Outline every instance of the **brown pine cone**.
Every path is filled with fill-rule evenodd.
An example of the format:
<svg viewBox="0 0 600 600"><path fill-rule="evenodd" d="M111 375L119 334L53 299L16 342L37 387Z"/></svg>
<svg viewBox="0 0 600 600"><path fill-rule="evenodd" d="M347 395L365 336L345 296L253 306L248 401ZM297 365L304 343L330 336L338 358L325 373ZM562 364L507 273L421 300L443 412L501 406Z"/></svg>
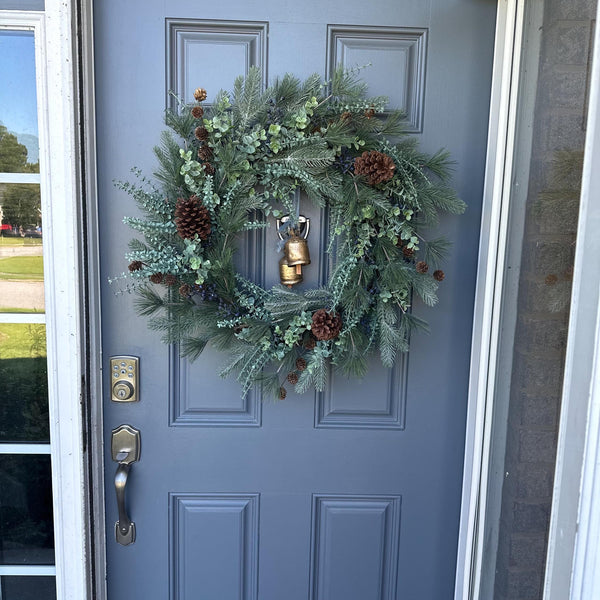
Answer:
<svg viewBox="0 0 600 600"><path fill-rule="evenodd" d="M215 170L214 166L210 163L208 162L204 162L202 165L207 175L214 175L215 171Z"/></svg>
<svg viewBox="0 0 600 600"><path fill-rule="evenodd" d="M282 400L286 398L287 394L287 392L285 388L284 387L280 387L279 392L279 399Z"/></svg>
<svg viewBox="0 0 600 600"><path fill-rule="evenodd" d="M204 109L200 106L194 106L191 110L191 112L192 116L196 119L201 119L204 113Z"/></svg>
<svg viewBox="0 0 600 600"><path fill-rule="evenodd" d="M140 261L136 260L131 262L128 266L128 270L131 272L138 271L142 269L144 264Z"/></svg>
<svg viewBox="0 0 600 600"><path fill-rule="evenodd" d="M399 239L396 245L399 249L401 249L404 257L408 259L412 258L415 252L413 248L409 248L407 247L407 243L405 240Z"/></svg>
<svg viewBox="0 0 600 600"><path fill-rule="evenodd" d="M192 287L189 284L185 283L179 287L179 293L181 296L186 298L190 296L192 291Z"/></svg>
<svg viewBox="0 0 600 600"><path fill-rule="evenodd" d="M207 96L207 91L203 88L197 88L194 92L194 98L199 102L206 100Z"/></svg>
<svg viewBox="0 0 600 600"><path fill-rule="evenodd" d="M307 364L305 359L301 357L296 360L296 366L297 370L302 372L303 371L306 369Z"/></svg>
<svg viewBox="0 0 600 600"><path fill-rule="evenodd" d="M370 185L375 185L389 180L394 176L395 165L391 157L383 153L376 151L364 151L362 155L354 160L354 173L365 176Z"/></svg>
<svg viewBox="0 0 600 600"><path fill-rule="evenodd" d="M310 336L304 343L304 347L308 350L312 350L314 349L316 345L316 341L314 337Z"/></svg>
<svg viewBox="0 0 600 600"><path fill-rule="evenodd" d="M149 276L149 278L151 282L155 284L159 284L163 282L163 274L161 273L155 273Z"/></svg>
<svg viewBox="0 0 600 600"><path fill-rule="evenodd" d="M171 274L166 274L164 277L163 283L168 286L171 287L175 286L178 282L178 280L176 276Z"/></svg>
<svg viewBox="0 0 600 600"><path fill-rule="evenodd" d="M311 329L312 333L317 340L330 340L338 336L341 329L342 323L341 316L337 313L329 312L324 309L319 309L312 315L312 324Z"/></svg>
<svg viewBox="0 0 600 600"><path fill-rule="evenodd" d="M198 151L198 156L202 161L206 161L211 159L213 155L213 151L211 147L206 145L203 145Z"/></svg>
<svg viewBox="0 0 600 600"><path fill-rule="evenodd" d="M364 113L367 119L372 119L375 114L375 110L372 108L366 109Z"/></svg>
<svg viewBox="0 0 600 600"><path fill-rule="evenodd" d="M349 120L352 116L351 112L347 111L341 114L341 119L345 121L345 120Z"/></svg>
<svg viewBox="0 0 600 600"><path fill-rule="evenodd" d="M208 131L205 127L199 126L195 128L194 133L195 136L198 140L203 141L207 140L209 136L209 132Z"/></svg>
<svg viewBox="0 0 600 600"><path fill-rule="evenodd" d="M428 264L424 261L421 261L417 262L415 267L417 272L423 274L427 273L429 269L429 268Z"/></svg>
<svg viewBox="0 0 600 600"><path fill-rule="evenodd" d="M290 372L287 376L287 380L290 384L295 385L298 381L299 378L296 372Z"/></svg>
<svg viewBox="0 0 600 600"><path fill-rule="evenodd" d="M443 281L445 277L445 273L441 270L437 269L439 270L434 271L433 276L435 280L439 282Z"/></svg>
<svg viewBox="0 0 600 600"><path fill-rule="evenodd" d="M178 234L185 239L192 238L197 234L201 240L206 240L210 234L211 230L210 215L208 210L197 196L194 195L189 198L178 198L175 210L175 222Z"/></svg>

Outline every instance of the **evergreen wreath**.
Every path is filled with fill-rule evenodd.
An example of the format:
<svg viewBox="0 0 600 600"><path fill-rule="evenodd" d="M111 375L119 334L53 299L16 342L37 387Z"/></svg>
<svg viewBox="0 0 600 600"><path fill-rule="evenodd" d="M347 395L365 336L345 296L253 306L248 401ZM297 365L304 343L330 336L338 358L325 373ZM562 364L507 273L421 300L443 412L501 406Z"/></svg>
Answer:
<svg viewBox="0 0 600 600"><path fill-rule="evenodd" d="M153 329L162 331L165 343L178 343L181 354L195 360L208 344L230 356L220 375L236 374L244 395L257 382L278 398L286 397L286 382L300 394L310 388L325 389L329 364L346 375L361 377L367 372L369 354L378 352L384 366L391 367L398 352L408 352L410 331L428 326L410 311L414 294L431 307L437 302L437 285L445 276L439 265L450 244L443 238L426 241L420 231L437 223L439 212L462 213L466 207L448 184L450 160L447 151L429 155L420 152L414 139L405 134L401 112L384 113L386 97L366 97L366 86L353 71L338 69L327 83L316 73L303 82L288 73L264 91L259 70L252 68L246 78L236 78L232 94L220 90L210 108L201 105L208 95L201 87L194 92L196 102L166 113L166 123L172 132L164 132L155 152L160 166L155 174L159 187L138 174L141 184L119 183L119 187L132 195L145 217L125 217L125 222L145 238L130 241L129 263L130 288L137 292L136 308ZM298 292L280 285L267 290L235 271L234 256L242 233L267 227L272 219L288 215L283 235L297 231L300 191L319 207L328 211L330 253L334 267L325 287Z"/></svg>

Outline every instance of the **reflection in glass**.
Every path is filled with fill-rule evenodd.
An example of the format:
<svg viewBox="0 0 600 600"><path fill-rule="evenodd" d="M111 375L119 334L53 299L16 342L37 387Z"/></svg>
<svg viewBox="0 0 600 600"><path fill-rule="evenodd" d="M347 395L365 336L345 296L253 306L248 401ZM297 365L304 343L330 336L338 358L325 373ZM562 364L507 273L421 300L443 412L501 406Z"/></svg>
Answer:
<svg viewBox="0 0 600 600"><path fill-rule="evenodd" d="M0 442L49 442L49 435L46 347L45 325L40 324L8 324L0 323Z"/></svg>
<svg viewBox="0 0 600 600"><path fill-rule="evenodd" d="M0 172L25 173L39 172L39 144L38 140L34 34L30 31L0 31Z"/></svg>
<svg viewBox="0 0 600 600"><path fill-rule="evenodd" d="M50 459L49 455L0 455L0 564L54 564L54 550Z"/></svg>
<svg viewBox="0 0 600 600"><path fill-rule="evenodd" d="M56 594L55 577L37 576L22 577L20 576L7 576L1 578L0 588L2 600L56 600Z"/></svg>
<svg viewBox="0 0 600 600"><path fill-rule="evenodd" d="M41 215L40 186L36 184L0 184L0 312L43 312L44 308L42 228Z"/></svg>

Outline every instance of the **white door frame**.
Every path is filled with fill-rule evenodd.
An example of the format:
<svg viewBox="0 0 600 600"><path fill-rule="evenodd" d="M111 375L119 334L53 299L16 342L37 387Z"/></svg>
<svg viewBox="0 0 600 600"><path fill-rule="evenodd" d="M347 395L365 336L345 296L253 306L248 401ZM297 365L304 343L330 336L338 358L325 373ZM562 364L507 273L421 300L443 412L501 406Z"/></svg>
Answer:
<svg viewBox="0 0 600 600"><path fill-rule="evenodd" d="M562 600L568 597L574 600L590 600L600 597L600 286L600 140L600 27L596 25L585 149L569 327L564 376L555 479L548 547L548 556L544 595L544 600ZM600 2L596 17L600 19Z"/></svg>
<svg viewBox="0 0 600 600"><path fill-rule="evenodd" d="M23 175L19 181L40 183L42 216L44 227L43 254L45 267L44 274L45 315L25 315L22 322L45 322L47 338L47 365L53 508L55 549L55 567L22 568L21 575L56 575L57 599L80 600L88 597L88 528L84 433L82 410L83 341L81 308L84 288L81 276L80 193L79 184L78 121L73 64L73 50L70 44L73 28L70 3L46 0L47 12L0 10L0 26L7 28L27 28L35 33L35 50L37 106L40 158L40 175ZM16 444L7 452L19 453L24 451ZM11 568L10 572L4 571L2 575L18 574Z"/></svg>
<svg viewBox="0 0 600 600"><path fill-rule="evenodd" d="M95 131L93 58L92 0L46 0L46 14L49 53L48 74L54 88L49 100L50 122L54 114L61 119L52 125L52 133L60 158L56 178L66 197L64 219L73 224L70 242L71 262L77 264L80 240L79 228L85 225L87 233L86 310L77 314L86 317L87 341L90 351L88 367L89 406L92 460L85 472L82 467L81 427L70 432L66 426L56 432L61 441L59 451L53 459L57 466L57 485L78 493L64 494L57 509L58 513L86 516L93 525L93 551L87 556L81 540L72 546L72 534L57 528L57 579L60 600L105 599L105 537L102 456L102 411L99 285L97 226ZM490 459L491 425L499 334L500 307L504 293L502 273L507 242L508 215L510 206L510 179L513 155L524 0L498 0L498 6L487 159L475 306L465 454L465 461L455 595L455 600L471 600L476 598L481 567L488 463ZM78 183L85 192L85 217L80 217L76 200ZM68 396L73 405L63 409L80 416L79 395ZM93 502L92 510L86 504L84 489L89 489ZM57 314L58 322L67 322L73 316ZM87 562L95 564L96 575L92 578ZM81 119L84 134L77 127ZM80 336L79 349L84 347Z"/></svg>

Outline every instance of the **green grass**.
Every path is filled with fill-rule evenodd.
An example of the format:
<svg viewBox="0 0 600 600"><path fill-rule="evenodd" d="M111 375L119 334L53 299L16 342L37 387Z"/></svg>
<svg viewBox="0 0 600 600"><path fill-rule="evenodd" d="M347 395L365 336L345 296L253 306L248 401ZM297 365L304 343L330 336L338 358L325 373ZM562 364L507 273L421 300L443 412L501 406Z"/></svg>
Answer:
<svg viewBox="0 0 600 600"><path fill-rule="evenodd" d="M5 359L26 358L37 358L46 356L46 341L45 326L42 324L0 324L0 361Z"/></svg>
<svg viewBox="0 0 600 600"><path fill-rule="evenodd" d="M6 237L0 236L0 246L12 247L17 246L38 246L42 245L42 238L33 238L11 237Z"/></svg>
<svg viewBox="0 0 600 600"><path fill-rule="evenodd" d="M43 281L43 256L18 256L14 257L0 259L0 280L16 280Z"/></svg>

